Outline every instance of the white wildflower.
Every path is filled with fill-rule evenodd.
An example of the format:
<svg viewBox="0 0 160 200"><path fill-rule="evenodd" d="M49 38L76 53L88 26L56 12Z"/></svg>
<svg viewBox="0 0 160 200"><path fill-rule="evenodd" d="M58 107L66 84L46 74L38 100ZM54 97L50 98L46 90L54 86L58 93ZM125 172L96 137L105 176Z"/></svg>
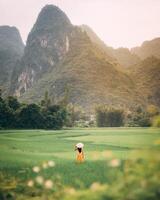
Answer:
<svg viewBox="0 0 160 200"><path fill-rule="evenodd" d="M48 167L48 163L46 162L45 161L42 165L43 169L47 169Z"/></svg>
<svg viewBox="0 0 160 200"><path fill-rule="evenodd" d="M27 184L28 187L33 187L34 185L34 181L33 180L29 180Z"/></svg>
<svg viewBox="0 0 160 200"><path fill-rule="evenodd" d="M40 172L40 167L36 166L35 167L34 166L32 170L34 170L32 171L36 173Z"/></svg>
<svg viewBox="0 0 160 200"><path fill-rule="evenodd" d="M44 181L43 177L41 176L37 176L36 179L35 179L38 184L42 185Z"/></svg>
<svg viewBox="0 0 160 200"><path fill-rule="evenodd" d="M92 183L92 185L90 187L91 190L93 191L97 191L101 189L101 184L97 182L96 182Z"/></svg>
<svg viewBox="0 0 160 200"><path fill-rule="evenodd" d="M53 161L48 161L48 166L50 167L54 167L55 166L55 162Z"/></svg>
<svg viewBox="0 0 160 200"><path fill-rule="evenodd" d="M77 191L73 188L66 188L65 191L67 194L74 195L76 192Z"/></svg>
<svg viewBox="0 0 160 200"><path fill-rule="evenodd" d="M53 182L50 180L46 180L44 184L45 188L48 189L52 189L53 185Z"/></svg>
<svg viewBox="0 0 160 200"><path fill-rule="evenodd" d="M111 167L116 167L120 166L121 162L119 159L112 159L109 164Z"/></svg>

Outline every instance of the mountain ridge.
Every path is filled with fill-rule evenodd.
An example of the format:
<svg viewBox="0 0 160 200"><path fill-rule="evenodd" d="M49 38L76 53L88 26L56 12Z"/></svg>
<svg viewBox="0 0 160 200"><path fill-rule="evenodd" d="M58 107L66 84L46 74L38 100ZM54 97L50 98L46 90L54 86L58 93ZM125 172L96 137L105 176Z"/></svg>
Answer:
<svg viewBox="0 0 160 200"><path fill-rule="evenodd" d="M140 62L140 57L133 52L132 52L127 48L122 47L116 48L116 49L105 44L96 34L88 25L83 25L81 26L82 30L86 32L90 38L92 42L96 43L100 48L104 50L109 57L112 58L111 61L118 65L118 62L122 68L127 68Z"/></svg>
<svg viewBox="0 0 160 200"><path fill-rule="evenodd" d="M144 41L141 46L132 48L131 51L132 52L139 56L142 59L146 59L147 57L154 56L158 58L160 58L160 37L156 37L158 38L155 38L151 40Z"/></svg>

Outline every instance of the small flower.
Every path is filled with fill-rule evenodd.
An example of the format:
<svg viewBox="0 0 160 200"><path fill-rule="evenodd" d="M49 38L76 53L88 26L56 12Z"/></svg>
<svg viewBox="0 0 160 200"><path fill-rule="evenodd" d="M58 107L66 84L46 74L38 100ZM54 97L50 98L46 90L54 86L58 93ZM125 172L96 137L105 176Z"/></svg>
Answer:
<svg viewBox="0 0 160 200"><path fill-rule="evenodd" d="M116 167L120 166L121 162L119 159L112 159L109 164L111 167Z"/></svg>
<svg viewBox="0 0 160 200"><path fill-rule="evenodd" d="M97 182L96 182L92 183L92 185L90 187L90 188L92 191L96 191L101 189L101 184Z"/></svg>
<svg viewBox="0 0 160 200"><path fill-rule="evenodd" d="M40 167L36 166L35 167L34 166L32 170L34 170L32 171L36 173L40 172Z"/></svg>
<svg viewBox="0 0 160 200"><path fill-rule="evenodd" d="M48 161L48 166L50 167L54 167L55 166L55 162L53 161Z"/></svg>
<svg viewBox="0 0 160 200"><path fill-rule="evenodd" d="M53 185L53 182L50 180L46 180L44 184L45 188L48 189L52 189Z"/></svg>
<svg viewBox="0 0 160 200"><path fill-rule="evenodd" d="M73 188L66 188L65 191L67 194L74 195L76 192L77 191Z"/></svg>
<svg viewBox="0 0 160 200"><path fill-rule="evenodd" d="M42 185L44 181L43 177L41 176L37 176L36 179L35 179L38 184Z"/></svg>
<svg viewBox="0 0 160 200"><path fill-rule="evenodd" d="M48 163L46 162L45 161L42 165L43 169L47 169L48 167Z"/></svg>
<svg viewBox="0 0 160 200"><path fill-rule="evenodd" d="M27 184L28 187L33 187L34 185L34 181L33 180L29 180Z"/></svg>

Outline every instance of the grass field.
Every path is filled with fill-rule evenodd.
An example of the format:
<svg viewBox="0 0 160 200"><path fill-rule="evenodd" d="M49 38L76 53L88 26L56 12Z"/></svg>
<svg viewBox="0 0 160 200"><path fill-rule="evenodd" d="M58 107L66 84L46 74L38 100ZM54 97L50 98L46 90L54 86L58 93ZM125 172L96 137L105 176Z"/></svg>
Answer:
<svg viewBox="0 0 160 200"><path fill-rule="evenodd" d="M34 175L33 174L31 168L36 165L41 165L44 161L51 160L55 161L56 166L47 170L46 175L49 178L60 175L62 183L67 185L71 185L77 188L82 188L87 187L92 183L97 181L102 183L109 179L110 174L107 171L107 167L105 155L105 150L111 150L116 157L123 160L129 157L132 159L131 154L132 150L141 150L153 147L155 141L160 138L160 130L151 128L103 128L101 129L77 129L53 131L37 130L12 130L0 131L0 170L12 176L13 175L25 180ZM74 153L74 145L78 142L83 142L85 145L84 150L86 159L85 163L78 165L75 162L76 151Z"/></svg>

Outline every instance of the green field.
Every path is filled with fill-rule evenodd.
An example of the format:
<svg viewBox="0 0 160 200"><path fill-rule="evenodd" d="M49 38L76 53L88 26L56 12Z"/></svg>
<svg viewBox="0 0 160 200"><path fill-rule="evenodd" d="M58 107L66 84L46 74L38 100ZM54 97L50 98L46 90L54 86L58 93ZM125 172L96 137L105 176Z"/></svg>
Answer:
<svg viewBox="0 0 160 200"><path fill-rule="evenodd" d="M63 184L70 185L79 188L87 187L92 183L97 181L103 183L109 180L110 175L107 171L108 167L106 163L105 150L111 150L115 156L123 160L127 158L132 158L131 152L134 150L142 151L149 148L152 149L154 142L160 138L160 130L151 128L106 128L96 129L77 129L53 131L37 130L13 130L0 131L0 170L12 176L13 175L25 180L34 175L33 174L31 168L36 165L40 165L44 162L50 160L55 161L56 165L54 168L48 169L45 175L50 178L59 175ZM83 142L85 145L84 150L86 159L85 163L78 165L75 162L76 153L74 150L74 145L78 142Z"/></svg>

